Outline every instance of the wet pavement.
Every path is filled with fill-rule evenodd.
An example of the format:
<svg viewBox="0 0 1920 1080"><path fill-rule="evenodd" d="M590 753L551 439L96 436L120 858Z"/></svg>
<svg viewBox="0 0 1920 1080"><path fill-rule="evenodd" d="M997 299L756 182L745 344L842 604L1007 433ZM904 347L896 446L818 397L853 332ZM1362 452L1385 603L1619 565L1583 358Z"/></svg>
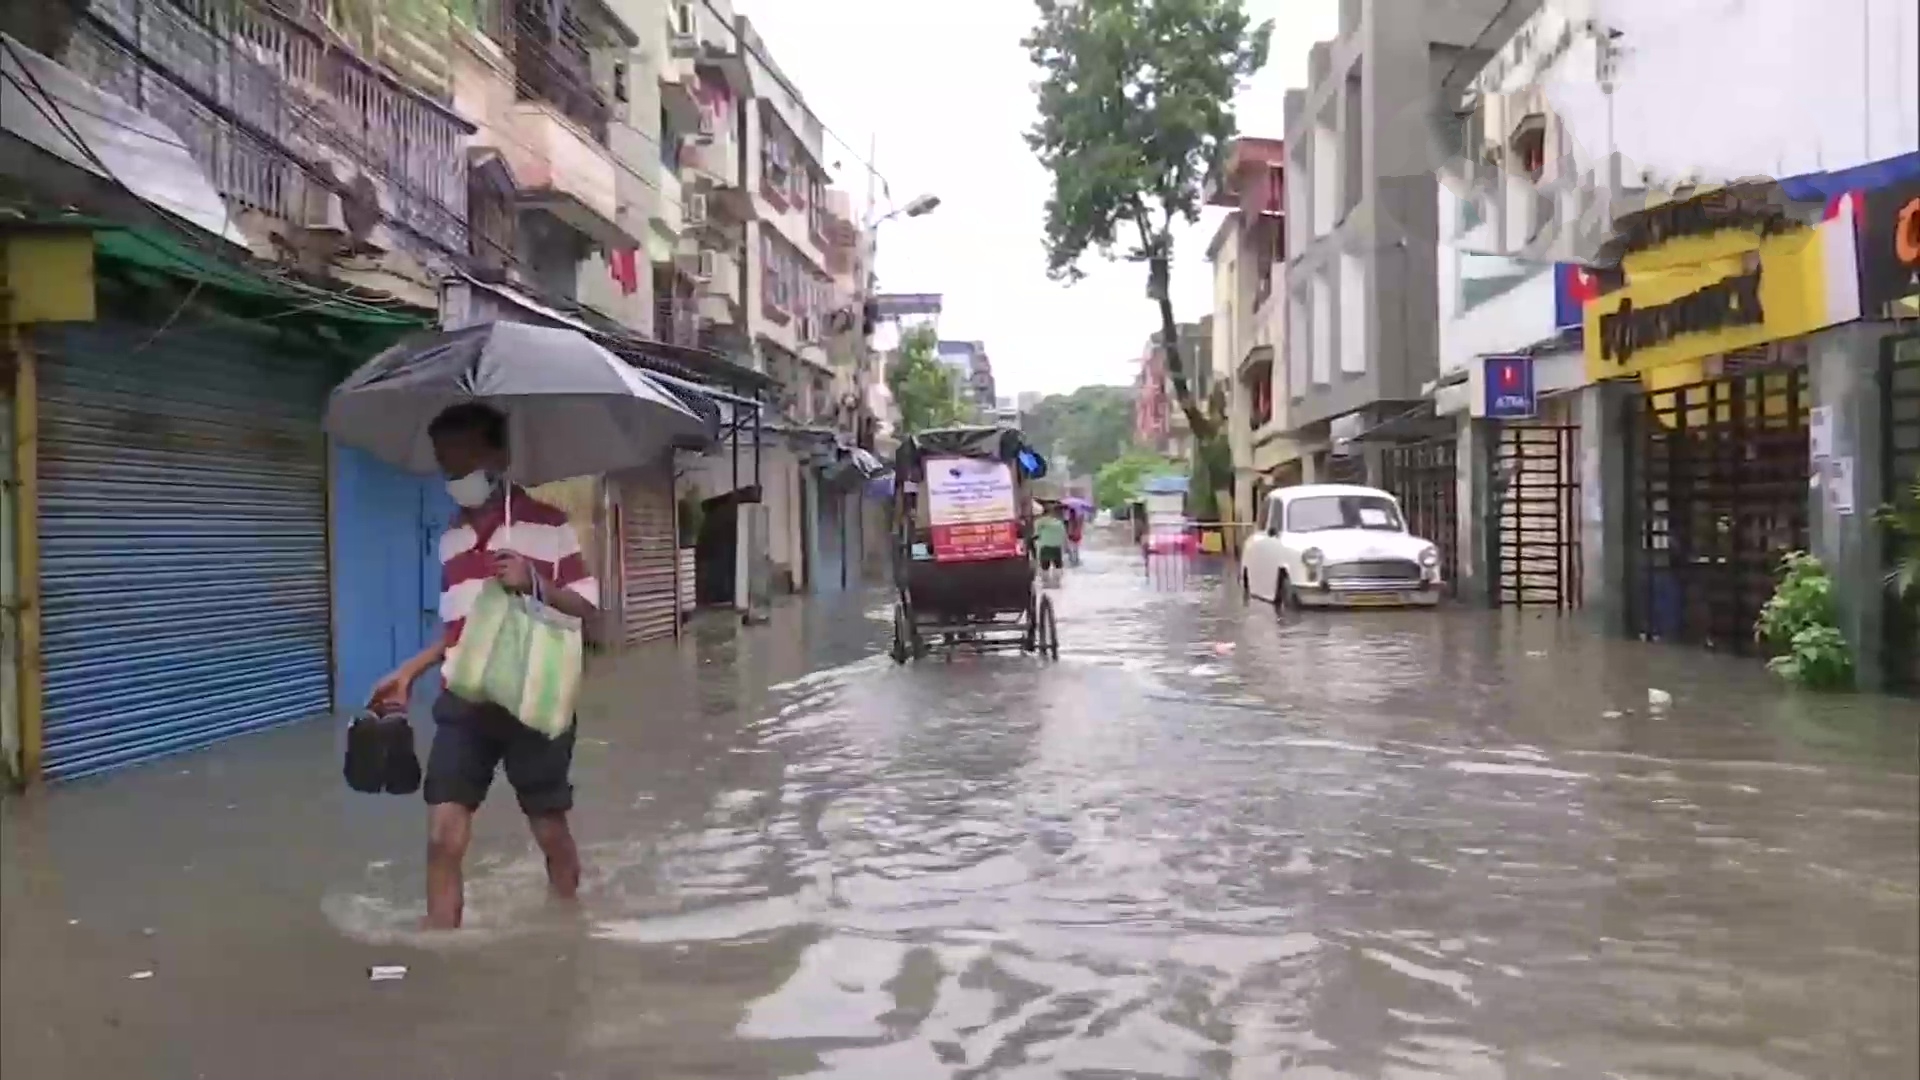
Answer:
<svg viewBox="0 0 1920 1080"><path fill-rule="evenodd" d="M548 905L540 865L502 783L482 815L469 872L469 931L417 934L424 816L417 800L351 795L338 778L338 729L310 723L7 804L0 819L0 1074L25 1078L683 1078L1564 1077L1906 1078L1920 1066L1920 705L1783 693L1756 664L1594 637L1571 620L1463 610L1276 616L1198 569L1146 577L1129 552L1096 549L1060 590L1061 662L1003 655L895 668L881 653L889 626L881 595L791 605L745 635L714 621L683 642L602 663L582 718L577 825L588 873L579 911ZM374 964L407 966L404 980L369 982ZM1670 691L1672 705L1650 709L1648 687Z"/></svg>

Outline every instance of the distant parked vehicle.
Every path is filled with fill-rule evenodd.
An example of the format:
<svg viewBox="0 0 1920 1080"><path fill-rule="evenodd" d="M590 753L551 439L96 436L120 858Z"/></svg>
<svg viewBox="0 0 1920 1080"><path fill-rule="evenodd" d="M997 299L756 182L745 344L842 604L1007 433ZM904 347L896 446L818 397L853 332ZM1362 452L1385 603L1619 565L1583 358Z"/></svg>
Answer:
<svg viewBox="0 0 1920 1080"><path fill-rule="evenodd" d="M1289 607L1430 606L1438 603L1443 589L1437 547L1426 539L1409 534L1397 500L1382 490L1353 485L1317 484L1282 488L1268 497L1260 531L1247 540L1242 553L1243 590L1247 595Z"/></svg>

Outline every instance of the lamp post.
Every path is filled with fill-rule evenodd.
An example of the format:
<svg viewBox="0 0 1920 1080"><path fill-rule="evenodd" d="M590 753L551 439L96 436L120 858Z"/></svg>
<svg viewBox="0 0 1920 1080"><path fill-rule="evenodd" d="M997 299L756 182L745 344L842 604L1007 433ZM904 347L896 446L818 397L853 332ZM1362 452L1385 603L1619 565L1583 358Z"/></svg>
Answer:
<svg viewBox="0 0 1920 1080"><path fill-rule="evenodd" d="M862 230L865 249L865 278L862 289L860 306L862 325L858 368L863 377L857 381L858 400L855 408L856 440L862 449L873 450L869 426L873 418L867 400L867 378L874 377L872 339L874 312L872 307L877 288L877 243L879 226L898 217L917 218L931 213L941 205L941 198L936 194L924 193L878 217L872 217L870 205Z"/></svg>

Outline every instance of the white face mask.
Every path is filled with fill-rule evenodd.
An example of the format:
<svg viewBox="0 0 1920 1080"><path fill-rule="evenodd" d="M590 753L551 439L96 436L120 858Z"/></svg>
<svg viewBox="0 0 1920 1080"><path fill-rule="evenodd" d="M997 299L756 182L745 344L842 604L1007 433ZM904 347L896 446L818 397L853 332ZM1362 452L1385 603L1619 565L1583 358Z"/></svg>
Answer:
<svg viewBox="0 0 1920 1080"><path fill-rule="evenodd" d="M486 470L476 470L463 476L446 480L446 489L454 501L463 508L474 509L486 504L494 495L497 485L496 478Z"/></svg>

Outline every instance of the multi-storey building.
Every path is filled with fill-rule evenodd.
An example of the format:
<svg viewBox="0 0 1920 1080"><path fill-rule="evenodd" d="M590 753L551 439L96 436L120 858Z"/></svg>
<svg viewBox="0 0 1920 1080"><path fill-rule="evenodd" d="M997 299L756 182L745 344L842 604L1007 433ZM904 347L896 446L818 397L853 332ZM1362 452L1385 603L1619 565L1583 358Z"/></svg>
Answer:
<svg viewBox="0 0 1920 1080"><path fill-rule="evenodd" d="M1286 381L1293 434L1306 450L1306 479L1365 475L1356 439L1414 407L1436 373L1433 251L1437 237L1431 103L1451 70L1474 50L1508 0L1462 0L1407 8L1380 0L1342 0L1340 37L1314 45L1309 55L1309 87L1288 92L1285 106L1288 332Z"/></svg>
<svg viewBox="0 0 1920 1080"><path fill-rule="evenodd" d="M656 320L655 294L698 302L721 273L698 253L744 250L745 175L707 161L693 192L714 199L711 218L682 187L681 151L724 143L750 97L743 27L692 18L722 2L663 6L660 0L484 0L473 4L349 5L303 0L123 0L53 5L0 2L0 198L7 202L5 331L46 347L14 357L9 405L31 401L38 412L37 472L6 488L9 512L38 513L43 542L10 568L12 588L76 617L44 625L30 708L0 721L0 756L23 775L76 776L363 700L372 680L437 630L418 597L438 573L431 540L449 517L439 486L327 441L318 424L326 390L356 363L411 329L504 318L577 327L669 379L673 391L751 431L762 376L709 350L685 304ZM672 463L664 457L617 476L580 478L543 490L580 524L615 641L672 632L682 611ZM106 457L148 461L104 512L83 463ZM139 709L90 676L104 655L142 671ZM219 579L234 589L218 613L183 606L178 581ZM110 548L128 578L121 587L88 590L78 569ZM217 544L179 534L180 513L221 523ZM87 519L114 521L113 534L72 545ZM4 635L13 642L37 616L9 608ZM115 624L100 604L131 616Z"/></svg>
<svg viewBox="0 0 1920 1080"><path fill-rule="evenodd" d="M1214 273L1214 304L1210 363L1215 384L1229 388L1229 442L1235 470L1234 497L1236 521L1255 520L1263 493L1274 487L1299 482L1301 473L1297 448L1291 437L1284 364L1275 358L1285 356L1286 239L1284 145L1280 140L1242 138L1235 140L1220 175L1210 185L1209 202L1229 209L1207 251Z"/></svg>
<svg viewBox="0 0 1920 1080"><path fill-rule="evenodd" d="M1902 0L1864 0L1843 18L1790 4L1655 13L1610 0L1547 0L1483 62L1470 64L1454 99L1464 120L1456 157L1442 170L1439 303L1444 319L1436 408L1456 415L1461 574L1497 604L1584 605L1607 626L1639 636L1744 651L1784 551L1810 549L1829 567L1839 620L1866 684L1920 683L1920 629L1886 599L1882 534L1858 507L1891 498L1920 471L1920 413L1898 404L1920 381L1920 339L1890 316L1904 285L1893 267L1899 205L1920 195L1920 11ZM1759 294L1738 319L1692 319L1741 287ZM1739 57L1704 74L1702 57ZM1689 319L1661 317L1686 303Z"/></svg>
<svg viewBox="0 0 1920 1080"><path fill-rule="evenodd" d="M1135 432L1137 442L1177 460L1191 461L1194 448L1191 425L1177 399L1160 333L1150 334L1136 367ZM1193 397L1203 410L1209 408L1212 389L1212 315L1197 322L1180 324L1177 330L1184 371Z"/></svg>
<svg viewBox="0 0 1920 1080"><path fill-rule="evenodd" d="M983 421L990 420L997 404L992 364L983 341L940 340L936 347L936 357L950 369L955 394L966 408Z"/></svg>

